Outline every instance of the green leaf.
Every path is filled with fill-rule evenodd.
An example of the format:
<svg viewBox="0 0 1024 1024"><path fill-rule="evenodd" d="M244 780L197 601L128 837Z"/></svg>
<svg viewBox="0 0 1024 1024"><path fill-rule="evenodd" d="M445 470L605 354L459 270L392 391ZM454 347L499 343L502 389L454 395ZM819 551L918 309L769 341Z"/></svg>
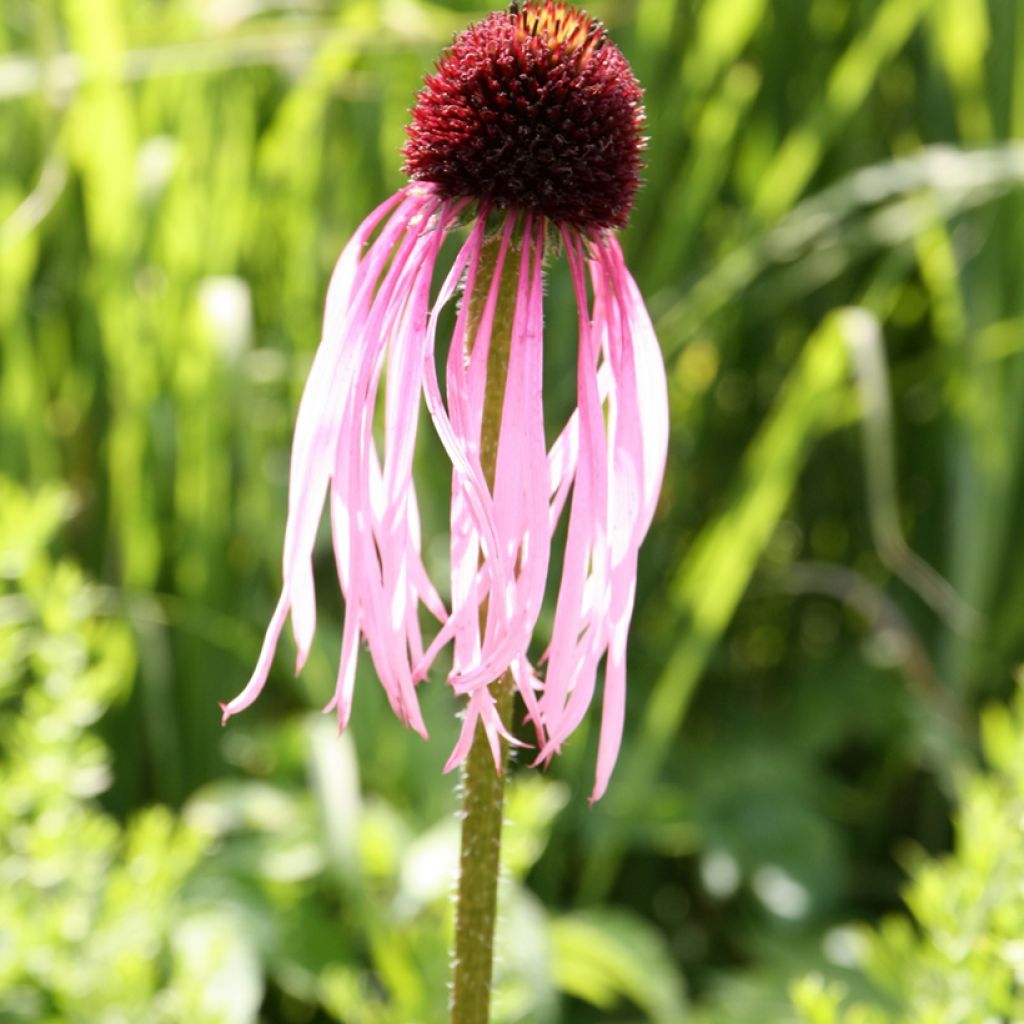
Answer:
<svg viewBox="0 0 1024 1024"><path fill-rule="evenodd" d="M641 919L627 912L608 910L592 910L556 918L551 924L554 976L560 989L603 1009L613 1008L623 999L627 999L645 1012L647 1019L658 1024L677 1024L687 1016L683 982L660 933Z"/></svg>

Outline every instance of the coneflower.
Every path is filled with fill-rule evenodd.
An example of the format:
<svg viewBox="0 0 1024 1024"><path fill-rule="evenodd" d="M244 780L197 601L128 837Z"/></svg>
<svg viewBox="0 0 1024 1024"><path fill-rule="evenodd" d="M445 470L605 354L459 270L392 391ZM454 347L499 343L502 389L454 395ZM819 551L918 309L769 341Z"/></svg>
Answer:
<svg viewBox="0 0 1024 1024"><path fill-rule="evenodd" d="M601 732L592 800L603 794L618 753L624 718L627 632L634 600L638 549L652 519L665 464L668 420L664 367L649 317L614 234L627 220L639 181L644 119L641 90L626 60L596 19L547 1L492 14L457 37L418 96L403 153L410 182L365 219L337 262L328 290L322 338L301 400L293 440L281 594L255 670L245 690L223 708L225 719L252 703L264 685L284 622L290 614L301 669L311 648L316 616L311 554L326 498L329 503L338 578L346 602L337 689L329 705L343 729L349 720L361 636L397 717L426 737L415 689L446 644L454 648L449 683L465 700L464 724L447 768L464 760L481 723L500 772L502 738L515 743L496 707L495 684L509 673L538 737L538 760L546 760L580 724L595 694L600 663L604 662ZM543 264L558 252L568 261L578 308L577 409L549 445L543 418ZM422 561L413 461L421 394L452 465L450 608L446 608ZM548 584L551 538L563 514L568 514L567 537L549 647L536 664L528 652ZM444 388L437 376L435 354L441 309L462 294L447 352ZM446 236L458 232L465 237L437 295L430 287ZM421 635L420 604L440 623L432 638ZM375 412L383 401L383 444L374 434Z"/></svg>
<svg viewBox="0 0 1024 1024"><path fill-rule="evenodd" d="M323 334L299 408L292 451L282 590L255 671L243 692L223 708L225 719L253 703L265 682L285 620L291 616L300 670L311 647L316 619L312 554L325 499L329 501L335 558L345 611L338 680L331 704L343 729L349 720L361 636L396 715L426 737L415 689L443 647L452 646L451 687L465 699L464 726L446 767L464 763L461 845L451 1007L453 1024L487 1024L502 814L503 742L518 743L509 730L515 691L537 735L539 761L548 759L580 724L595 695L600 664L605 666L594 800L604 793L619 750L625 710L627 633L634 601L638 549L654 514L666 457L669 412L663 363L647 311L614 234L627 220L637 187L644 143L642 93L629 65L598 22L561 4L538 2L492 14L457 37L418 96L404 152L409 183L366 218L340 257L328 288ZM550 445L545 434L543 400L543 265L560 251L568 262L578 310L577 407ZM421 558L419 514L412 470L421 395L451 463L450 607L446 607ZM550 642L538 664L530 660L531 641L546 593L553 535L564 513L569 517ZM462 297L447 350L444 388L438 380L436 350L440 313L458 293ZM432 284L444 241L453 232L464 238L436 296ZM439 622L432 638L421 634L421 604ZM373 429L383 401L383 444Z"/></svg>

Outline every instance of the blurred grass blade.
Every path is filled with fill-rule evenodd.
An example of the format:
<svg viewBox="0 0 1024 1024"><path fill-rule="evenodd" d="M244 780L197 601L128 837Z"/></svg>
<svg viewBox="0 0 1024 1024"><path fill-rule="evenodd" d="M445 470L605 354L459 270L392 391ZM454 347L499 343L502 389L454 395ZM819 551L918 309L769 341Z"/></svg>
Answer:
<svg viewBox="0 0 1024 1024"><path fill-rule="evenodd" d="M657 329L671 355L772 267L792 264L802 259L816 266L828 250L852 250L854 246L887 249L916 241L921 232L939 216L948 218L992 200L1024 184L1024 143L1016 141L977 150L960 150L947 145L928 146L913 155L862 167L800 203L773 227L739 244L677 295L657 318ZM825 284L820 275L803 266L801 275L807 290ZM848 258L835 263L831 278L848 269Z"/></svg>
<svg viewBox="0 0 1024 1024"><path fill-rule="evenodd" d="M31 233L52 210L63 193L67 180L67 167L65 162L58 154L52 154L44 163L36 186L9 215L0 221L0 249L7 246Z"/></svg>
<svg viewBox="0 0 1024 1024"><path fill-rule="evenodd" d="M790 131L777 154L762 174L758 188L753 198L753 211L756 219L770 222L790 208L807 186L819 166L830 141L838 135L864 101L883 66L902 49L932 0L888 0L877 7L873 21L854 40L832 69L822 98L804 122Z"/></svg>
<svg viewBox="0 0 1024 1024"><path fill-rule="evenodd" d="M248 33L195 40L126 51L113 71L120 82L139 82L164 77L216 75L226 71L256 67L280 67L288 69L307 64L326 48L356 52L401 51L413 44L443 42L443 33L424 32L421 26L384 26L348 27L344 33L331 33L329 23L263 33ZM74 52L56 54L43 60L18 54L0 58L0 103L45 91L63 104L68 94L88 85L97 78L96 69Z"/></svg>
<svg viewBox="0 0 1024 1024"><path fill-rule="evenodd" d="M885 566L898 577L953 627L960 630L967 630L977 623L977 615L935 569L911 550L905 538L899 519L897 479L889 381L880 325L875 317L865 309L849 309L845 315L843 336L848 347L861 404L861 419L866 487L870 525L879 557Z"/></svg>

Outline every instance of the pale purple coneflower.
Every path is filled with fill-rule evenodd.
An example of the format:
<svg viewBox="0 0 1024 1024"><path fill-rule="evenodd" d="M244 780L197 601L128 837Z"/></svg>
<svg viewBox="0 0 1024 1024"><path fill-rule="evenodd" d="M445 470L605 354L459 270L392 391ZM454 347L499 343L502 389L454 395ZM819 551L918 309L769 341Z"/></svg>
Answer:
<svg viewBox="0 0 1024 1024"><path fill-rule="evenodd" d="M580 724L595 694L600 664L604 662L602 717L593 800L603 794L619 750L625 710L627 633L634 602L638 550L654 514L666 456L668 417L664 366L644 302L626 266L614 229L624 226L637 188L643 127L642 93L628 64L597 22L560 4L542 2L491 15L456 38L419 94L404 152L410 183L366 218L342 253L329 284L322 337L299 408L292 449L282 591L255 670L245 690L223 708L225 720L255 701L265 682L285 620L290 615L301 669L310 651L316 620L312 556L325 498L329 499L334 551L345 611L337 687L329 706L343 729L349 719L361 636L397 717L426 737L416 691L441 649L452 644L451 686L466 702L462 731L446 767L462 762L481 722L501 770L500 736L514 743L496 710L492 684L510 672L538 738L538 760L547 760ZM545 435L543 401L543 263L560 251L569 263L578 309L577 407L550 446ZM413 467L421 394L452 465L449 609L424 568ZM490 344L501 282L517 275L493 489L481 464L481 436ZM568 526L549 646L536 664L529 650L546 591L553 534L567 505ZM444 388L438 378L435 355L440 312L456 295L481 297L478 311L461 301L447 352ZM431 285L445 237L469 227L438 294ZM420 604L440 623L430 639L421 634ZM383 401L383 439L374 435L375 412Z"/></svg>

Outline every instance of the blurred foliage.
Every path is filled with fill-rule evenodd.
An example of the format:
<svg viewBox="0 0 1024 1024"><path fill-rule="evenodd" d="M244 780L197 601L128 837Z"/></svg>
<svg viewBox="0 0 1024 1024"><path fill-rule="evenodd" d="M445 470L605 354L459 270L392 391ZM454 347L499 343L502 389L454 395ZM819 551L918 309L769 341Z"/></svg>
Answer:
<svg viewBox="0 0 1024 1024"><path fill-rule="evenodd" d="M623 243L669 360L673 436L663 503L641 556L624 752L607 798L587 807L595 735L579 735L545 778L516 769L499 971L501 1021L794 1021L793 978L805 1020L998 1020L1017 980L1020 838L1009 757L1022 723L997 709L984 718L991 774L978 775L979 708L1009 698L1024 651L1024 193L1024 10L1018 0L593 0L646 87L651 138L645 186ZM455 734L457 706L436 680L423 690L430 744L402 733L365 664L360 667L353 729L341 741L313 713L331 693L341 620L328 543L318 551L323 612L315 651L300 680L290 680L285 653L259 705L221 732L216 707L246 679L277 591L291 422L315 342L329 268L356 223L401 181L399 150L411 98L441 45L485 8L468 0L5 0L0 26L0 474L0 609L0 1019L424 1022L444 1019L454 794L441 769ZM427 430L420 455L426 559L443 566L448 482ZM573 401L572 345L550 344L546 357L553 426ZM576 337L570 280L553 262L546 310L552 339ZM898 899L908 869L912 929ZM851 923L875 922L866 946Z"/></svg>
<svg viewBox="0 0 1024 1024"><path fill-rule="evenodd" d="M124 623L103 617L101 596L71 563L50 561L45 550L49 536L69 511L68 494L52 488L30 502L24 493L0 477L0 735L0 982L0 1019L7 1021L216 1021L228 1018L211 1011L205 989L213 978L214 957L196 958L193 941L207 936L183 910L181 884L203 852L202 838L161 807L138 811L124 827L96 805L96 798L109 785L111 757L89 728L129 686L135 662L132 639Z"/></svg>
<svg viewBox="0 0 1024 1024"><path fill-rule="evenodd" d="M1013 708L993 705L982 718L983 747L991 770L971 773L960 787L953 854L937 859L915 854L911 868L912 881L904 896L912 917L889 915L876 931L860 936L860 959L885 1001L846 1003L841 983L824 984L820 978L808 978L794 986L794 999L806 1024L975 1024L998 1019L1015 1021L1024 1017L1024 845L1021 841L1021 823L1024 818L1024 673Z"/></svg>
<svg viewBox="0 0 1024 1024"><path fill-rule="evenodd" d="M91 729L114 701L123 698L134 670L135 646L125 622L110 616L105 595L68 562L53 562L46 551L52 533L73 509L68 493L53 488L33 498L0 477L0 649L3 653L0 783L0 1021L244 1023L258 1019L267 976L275 985L270 1019L310 1019L300 1008L318 1006L333 1019L354 1023L443 1022L451 930L450 888L458 860L458 823L450 814L421 831L385 800L363 795L351 742L320 717L298 719L251 742L291 784L223 779L199 789L177 815L163 805L140 810L123 826L96 803L110 783L110 753ZM508 795L501 943L505 952L496 978L496 1022L556 1022L559 988L606 1006L627 995L655 1022L677 1020L684 1004L678 977L659 932L629 912L592 917L548 915L522 881L543 852L552 821L567 800L563 786L533 775L516 780ZM589 975L604 955L614 971Z"/></svg>

